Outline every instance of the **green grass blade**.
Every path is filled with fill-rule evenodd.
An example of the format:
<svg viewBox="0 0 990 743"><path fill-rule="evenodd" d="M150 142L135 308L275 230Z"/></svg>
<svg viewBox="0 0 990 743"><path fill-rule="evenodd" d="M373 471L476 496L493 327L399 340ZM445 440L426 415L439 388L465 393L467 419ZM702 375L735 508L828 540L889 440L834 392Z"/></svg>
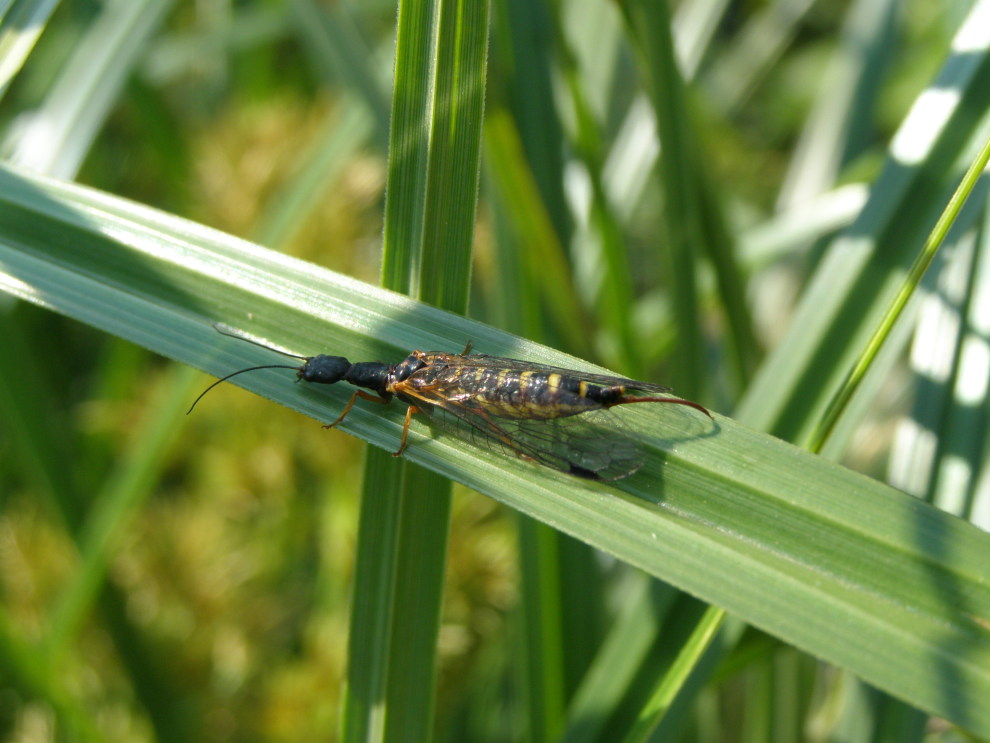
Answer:
<svg viewBox="0 0 990 743"><path fill-rule="evenodd" d="M910 415L900 422L888 468L888 480L896 486L986 529L990 528L990 497L984 483L987 438L988 404L983 337L986 331L985 307L990 286L990 250L987 245L986 214L982 228L974 237L967 234L950 247L950 257L933 282L926 281L910 356L916 383L931 390L917 399Z"/></svg>
<svg viewBox="0 0 990 743"><path fill-rule="evenodd" d="M498 257L501 271L498 296L520 297L518 303L525 310L507 310L493 309L493 313L504 315L507 326L520 329L530 328L530 334L539 336L545 333L560 336L569 347L584 355L590 355L591 347L586 329L590 325L573 282L565 249L555 229L552 213L548 212L541 197L535 175L529 168L519 134L508 112L504 110L489 111L486 120L485 149L491 180L511 237ZM543 305L550 316L549 322L541 317ZM495 301L496 308L505 302Z"/></svg>
<svg viewBox="0 0 990 743"><path fill-rule="evenodd" d="M393 187L386 192L382 285L407 294L418 286L418 272L423 240L427 170L429 154L429 129L423 125L430 120L430 108L432 99L433 47L438 3L425 0L421 2L400 2L396 46L396 60L390 132L388 182Z"/></svg>
<svg viewBox="0 0 990 743"><path fill-rule="evenodd" d="M436 47L436 77L429 156L421 269L422 275L418 296L422 301L462 314L467 311L473 239L480 169L481 138L487 64L489 2L465 2L448 0L442 3Z"/></svg>
<svg viewBox="0 0 990 743"><path fill-rule="evenodd" d="M690 597L683 596L673 617L675 621L669 622L664 635L664 652L658 665L670 669L662 677L640 710L638 719L625 740L631 743L653 740L658 728L664 721L669 710L692 675L699 666L717 635L725 618L724 611L704 604Z"/></svg>
<svg viewBox="0 0 990 743"><path fill-rule="evenodd" d="M679 592L638 574L620 594L621 606L610 632L567 710L567 728L561 737L562 743L588 743L600 739L611 717L622 701L656 638L662 618Z"/></svg>
<svg viewBox="0 0 990 743"><path fill-rule="evenodd" d="M601 132L578 69L576 56L560 26L564 23L558 7L557 16L557 44L573 117L572 146L588 180L588 203L581 206L588 212L582 249L589 254L581 260L586 264L594 265L600 275L595 287L595 313L610 342L604 345L617 350L608 356L615 365L625 369L634 377L642 376L644 369L638 342L632 324L632 314L627 310L634 302L633 279L624 237L614 207L607 194L603 180L603 171L605 158Z"/></svg>
<svg viewBox="0 0 990 743"><path fill-rule="evenodd" d="M401 5L387 191L383 277L387 286L407 291L412 288L426 301L460 312L466 310L478 179L487 46L488 4L448 2L438 4L408 2ZM367 739L367 733L392 741L428 739L431 734L435 696L436 650L450 514L450 481L420 467L401 467L406 472L395 490L367 487L364 500L368 508L393 511L388 520L395 523L395 552L382 558L370 553L382 552L378 538L359 543L359 560L382 563L371 584L356 583L355 592L370 589L383 600L351 618L355 628L373 615L379 624L386 623L390 641L386 652L373 640L370 659L359 645L352 643L351 665L381 664L377 676L384 695L364 712L385 709L384 727L377 730L350 712L345 735L353 739ZM383 462L380 453L369 456L368 477L374 469L397 469L399 464ZM370 702L375 687L355 690L353 675L349 697L358 693Z"/></svg>
<svg viewBox="0 0 990 743"><path fill-rule="evenodd" d="M17 636L9 618L4 610L0 608L0 658L4 671L5 681L29 698L41 700L54 712L59 734L64 737L89 743L97 743L106 740L95 727L89 713L62 684L59 674L51 672L49 667L38 661L39 652Z"/></svg>
<svg viewBox="0 0 990 743"><path fill-rule="evenodd" d="M819 452L861 384L866 373L882 346L893 331L893 326L901 316L909 300L913 296L944 240L949 229L958 217L964 203L975 187L980 176L990 159L990 139L988 139L968 170L925 243L889 307L827 407L808 443L809 450Z"/></svg>
<svg viewBox="0 0 990 743"><path fill-rule="evenodd" d="M58 5L58 0L4 0L0 5L0 100L2 100L12 80L24 64L52 13Z"/></svg>
<svg viewBox="0 0 990 743"><path fill-rule="evenodd" d="M368 451L365 471L364 488L358 536L358 545L378 544L377 553L368 548L357 550L348 650L348 680L343 708L342 739L346 741L383 741L388 708L384 703L388 682L389 661L393 650L391 643L391 626L400 515L392 497L377 497L378 493L388 496L401 492L403 469L388 465L386 452Z"/></svg>
<svg viewBox="0 0 990 743"><path fill-rule="evenodd" d="M685 84L677 65L667 6L663 3L637 1L622 5L628 30L656 116L657 128L663 147L660 166L664 189L666 237L670 259L672 306L678 337L678 362L673 371L674 386L689 398L702 398L700 386L705 363L696 272L696 246L700 246L709 256L716 271L720 300L724 303L726 323L731 330L729 346L735 376L742 382L748 379L757 357L757 345L740 272L733 251L729 249L731 230L727 227L718 202L712 195L715 191L706 173Z"/></svg>
<svg viewBox="0 0 990 743"><path fill-rule="evenodd" d="M699 204L694 197L697 193L698 164L693 140L688 133L690 119L683 82L676 69L667 6L662 4L637 1L621 5L629 35L634 47L656 117L658 133L663 144L660 173L664 187L666 240L670 258L672 308L678 335L677 358L672 379L674 386L687 396L695 399L701 396L703 357L694 247L701 243Z"/></svg>
<svg viewBox="0 0 990 743"><path fill-rule="evenodd" d="M375 600L356 603L352 613L343 737L346 741L373 740L418 740L427 738L431 727L435 665L434 657L440 598L437 583L430 583L421 602L406 594L406 585L435 576L438 556L446 549L446 529L441 530L439 551L431 549L437 535L422 549L422 566L409 556L418 548L411 532L420 525L408 480L416 477L406 463L391 460L381 452L371 452L366 459L361 528L375 512L389 527L390 543L383 548L377 537L365 531L356 551L359 568L354 592ZM425 195L429 154L429 129L437 4L429 1L400 3L396 48L385 211L382 284L406 294L418 286L425 217ZM418 496L433 507L433 516L443 516L449 507L449 493L437 492L433 482ZM369 636L362 629L366 626L380 627L384 637Z"/></svg>
<svg viewBox="0 0 990 743"><path fill-rule="evenodd" d="M933 84L923 92L897 134L884 170L873 186L872 196L854 224L831 246L804 295L785 338L769 356L738 408L739 419L793 441L807 439L829 400L896 295L912 262L964 170L986 139L986 130L972 111L985 111L990 103L990 55L985 25L978 6L957 34L958 46ZM927 114L936 105L942 115L935 120ZM954 91L951 103L940 93L946 90Z"/></svg>
<svg viewBox="0 0 990 743"><path fill-rule="evenodd" d="M561 589L561 560L559 535L531 519L519 518L518 525L521 600L519 605L521 646L518 656L520 665L520 702L525 712L527 739L540 743L556 740L560 732L566 701L566 685L564 675L564 640L562 631L565 621Z"/></svg>
<svg viewBox="0 0 990 743"><path fill-rule="evenodd" d="M778 203L787 206L800 206L836 185L837 178L850 159L856 157L873 134L872 119L877 99L882 93L884 74L897 50L895 43L899 28L901 4L894 0L861 0L851 4L845 18L839 44L829 64L812 111L808 116L781 188Z"/></svg>
<svg viewBox="0 0 990 743"><path fill-rule="evenodd" d="M17 130L16 144L5 143L5 148L12 148L11 161L41 172L67 177L75 174L127 79L148 38L157 28L171 5L171 0L136 0L132 2L107 4L97 21L88 26L84 39L75 48L63 67L59 79L45 99L44 105L30 116L30 122Z"/></svg>
<svg viewBox="0 0 990 743"><path fill-rule="evenodd" d="M738 637L741 624L735 621L730 629L722 628L724 613L657 581L641 581L621 595L621 611L586 678L568 710L568 727L563 740L569 743L615 740L670 740L678 735L688 708L703 685L710 680L716 664Z"/></svg>
<svg viewBox="0 0 990 743"><path fill-rule="evenodd" d="M368 126L376 144L385 148L388 137L384 127L389 120L389 105L387 79L377 64L377 59L350 3L346 2L337 3L327 8L311 0L292 0L290 7L301 38L309 50L318 73L325 79L340 78L345 86L360 102L370 120Z"/></svg>
<svg viewBox="0 0 990 743"><path fill-rule="evenodd" d="M443 581L449 535L451 481L422 467L408 466L398 500L401 511L396 557L395 610L392 616L390 651L388 661L389 682L385 702L387 712L385 739L391 741L423 741L432 738L436 699L437 651L443 593Z"/></svg>
<svg viewBox="0 0 990 743"><path fill-rule="evenodd" d="M183 413L194 382L199 377L190 370L176 369L167 384L160 386L128 453L92 500L91 508L79 537L80 564L52 612L45 640L45 649L52 663L61 662L81 623L91 611L104 583L109 564L126 534L127 524L144 501L153 491L153 484L161 474L166 462L165 456L185 421Z"/></svg>

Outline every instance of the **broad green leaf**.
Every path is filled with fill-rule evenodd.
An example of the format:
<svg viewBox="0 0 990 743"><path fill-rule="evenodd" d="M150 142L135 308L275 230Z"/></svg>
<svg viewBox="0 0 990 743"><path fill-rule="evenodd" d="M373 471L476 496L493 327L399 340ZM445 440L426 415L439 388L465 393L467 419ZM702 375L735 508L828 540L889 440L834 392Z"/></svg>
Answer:
<svg viewBox="0 0 990 743"><path fill-rule="evenodd" d="M884 485L717 415L714 423L687 409L640 406L621 415L649 450L649 461L637 475L610 485L587 482L474 447L415 423L407 456L651 573L801 648L851 670L874 685L980 735L990 734L990 709L983 702L990 693L990 567L986 558L990 537L969 524ZM354 359L399 359L412 348L459 350L467 337L482 351L584 369L584 363L473 322L182 220L87 189L8 170L0 171L0 288L214 374L273 360L273 354L246 343L218 336L210 325L217 320L296 353L336 352ZM291 373L274 370L237 378L243 386L324 422L336 418L350 391L291 384ZM403 414L397 407L357 406L341 428L389 451L397 444Z"/></svg>

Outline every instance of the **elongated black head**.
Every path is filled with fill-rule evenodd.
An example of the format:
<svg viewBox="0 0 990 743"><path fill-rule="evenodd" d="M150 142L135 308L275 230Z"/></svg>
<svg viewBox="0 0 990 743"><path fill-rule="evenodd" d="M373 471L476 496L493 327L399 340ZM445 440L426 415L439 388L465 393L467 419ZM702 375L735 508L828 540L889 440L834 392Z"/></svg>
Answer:
<svg viewBox="0 0 990 743"><path fill-rule="evenodd" d="M296 370L298 379L308 382L324 384L333 384L346 378L353 365L344 357L324 355L317 356L305 359L305 363Z"/></svg>

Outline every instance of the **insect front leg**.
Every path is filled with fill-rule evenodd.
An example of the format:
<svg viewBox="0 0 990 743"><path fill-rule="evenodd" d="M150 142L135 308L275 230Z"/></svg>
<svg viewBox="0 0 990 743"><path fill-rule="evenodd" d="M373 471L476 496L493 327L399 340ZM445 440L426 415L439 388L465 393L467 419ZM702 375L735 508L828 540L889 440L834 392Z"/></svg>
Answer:
<svg viewBox="0 0 990 743"><path fill-rule="evenodd" d="M411 405L407 409L399 449L392 454L396 457L401 456L407 445L407 441L412 415L422 411L415 406Z"/></svg>
<svg viewBox="0 0 990 743"><path fill-rule="evenodd" d="M390 400L374 395L370 394L362 390L358 390L354 392L349 401L338 418L331 423L323 425L323 429L329 429L334 427L343 421L355 403L358 397L374 402L382 404L387 404Z"/></svg>

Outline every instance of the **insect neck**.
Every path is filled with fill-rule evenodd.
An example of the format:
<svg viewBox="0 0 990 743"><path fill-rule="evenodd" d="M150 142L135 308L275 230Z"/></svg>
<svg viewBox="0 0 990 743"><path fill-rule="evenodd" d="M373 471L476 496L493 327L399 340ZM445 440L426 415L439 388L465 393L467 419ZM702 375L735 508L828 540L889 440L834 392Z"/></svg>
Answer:
<svg viewBox="0 0 990 743"><path fill-rule="evenodd" d="M379 362L359 362L351 365L344 378L348 382L356 386L371 390L380 394L386 394L395 366Z"/></svg>

